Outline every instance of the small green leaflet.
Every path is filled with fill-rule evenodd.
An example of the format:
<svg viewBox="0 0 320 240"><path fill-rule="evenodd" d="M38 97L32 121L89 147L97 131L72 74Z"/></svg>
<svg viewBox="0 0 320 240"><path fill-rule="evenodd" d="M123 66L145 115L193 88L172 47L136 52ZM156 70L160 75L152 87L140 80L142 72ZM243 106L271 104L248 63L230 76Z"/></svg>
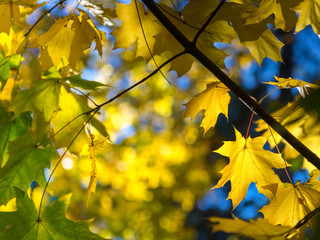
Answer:
<svg viewBox="0 0 320 240"><path fill-rule="evenodd" d="M82 240L102 240L103 238L89 231L88 226L89 221L84 221L74 222L66 218L66 211L70 198L70 194L55 201L50 205L44 208L40 217L40 218L32 200L25 193L16 188L15 192L18 210L15 212L0 212L0 240L56 240L69 240L73 239Z"/></svg>
<svg viewBox="0 0 320 240"><path fill-rule="evenodd" d="M80 75L73 75L75 76L70 76L65 78L65 80L69 81L71 87L79 87L86 90L94 90L99 87L110 87L110 86L100 83L101 82L86 80L82 79Z"/></svg>

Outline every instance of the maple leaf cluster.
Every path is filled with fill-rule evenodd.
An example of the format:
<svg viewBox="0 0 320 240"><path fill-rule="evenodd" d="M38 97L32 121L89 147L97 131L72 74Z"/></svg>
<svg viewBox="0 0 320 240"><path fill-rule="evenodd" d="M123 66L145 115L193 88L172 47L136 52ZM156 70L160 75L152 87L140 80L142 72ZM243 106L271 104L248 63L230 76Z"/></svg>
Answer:
<svg viewBox="0 0 320 240"><path fill-rule="evenodd" d="M277 89L297 88L301 94L291 103L270 114L261 110L260 102L242 91L227 74L231 75L224 62L231 52L223 47L225 43L231 47L241 45L260 66L264 58L269 58L276 62L281 61L281 49L284 45L275 35L273 30L294 31L298 33L310 25L315 34L320 34L320 2L312 0L233 0L229 1L195 0L188 1L183 8L171 7L163 1L133 0L127 4L111 1L76 1L74 6L65 0L56 3L19 0L0 0L0 87L0 206L0 239L105 239L88 229L90 221L71 221L67 216L66 211L71 195L55 199L58 191L51 191L68 184L58 184L63 174L57 170L66 156L77 158L80 162L74 176L79 179L80 172L88 172L85 197L76 197L88 207L99 183L109 193L98 201L101 206L109 206L110 212L117 192L123 192L124 198L132 203L138 199L147 203L158 195L165 199L172 198L181 205L181 211L163 211L159 200L149 208L162 215L158 223L168 232L178 233L181 228L186 212L190 212L196 201L196 194L180 185L174 176L180 174L177 169L194 160L188 153L192 147L183 147L182 140L190 144L195 142L194 129L185 127L184 136L177 134L160 135L152 141L148 131L141 133L138 147L152 146L153 152L149 150L140 153L129 144L124 150L117 152L117 146L112 146L109 131L119 133L123 126L142 118L123 102L116 109L109 104L151 78L157 85L157 91L162 94L168 90L155 80L172 76L172 71L179 77L185 75L189 77L209 74L199 67L199 62L218 77L209 76L205 89L185 104L184 117L194 120L199 112L204 111L200 126L204 128L203 135L216 126L218 117L222 113L229 121L230 90L253 112L262 118L256 122L258 131L264 131L257 137L244 136L234 127L235 141L224 141L221 147L212 151L228 158L229 162L221 171L221 178L213 188L220 188L230 181L231 189L228 196L235 209L245 197L250 184L255 183L259 192L265 195L271 202L259 210L265 218L248 222L238 219L209 218L214 224L213 230L239 234L258 239L303 239L307 226L314 230L316 225L309 218L320 206L320 171L309 165L310 176L306 184L299 181L293 183L287 170L291 165L285 160L305 154L299 148L291 146L288 136L295 135L299 146L304 143L314 159L319 160L320 152L318 144L320 132L319 122L314 114L304 108L300 102L319 86L298 79L275 77L276 82L265 82ZM109 98L109 85L101 81L90 81L82 78L83 70L90 64L89 53L96 51L101 58L106 51L112 62L111 44L116 49L121 49L123 65L130 69L128 76L142 77L135 83L122 91L114 90ZM148 108L163 117L173 116L174 101L171 97L151 102ZM183 174L191 183L208 182L210 178L204 164L198 163L194 168L196 173ZM289 182L282 182L274 170L286 172ZM152 219L150 209L143 209L142 219ZM108 78L119 80L118 70L109 72ZM34 191L33 183L42 191L37 198L33 196ZM106 35L104 27L98 24L99 19L103 24L108 24L110 34ZM133 92L131 96L138 96L144 99L149 94ZM116 229L120 229L123 224L118 217L118 224L109 224ZM126 229L122 231L133 240L134 234ZM277 120L277 125L269 125L265 119ZM285 134L276 126L286 127L290 132ZM127 171L131 166L133 170L124 176L117 173ZM278 148L279 142L284 145L282 153ZM157 191L160 186L166 189L161 194ZM107 152L111 156L109 162L105 161ZM202 150L195 147L197 154L201 156ZM175 143L169 145L161 137ZM124 156L122 161L114 162L120 156ZM105 210L104 217L112 215ZM171 190L174 184L179 190ZM154 161L158 156L162 161ZM45 169L51 169L47 175ZM173 218L177 223L171 224ZM156 116L152 121L157 122Z"/></svg>

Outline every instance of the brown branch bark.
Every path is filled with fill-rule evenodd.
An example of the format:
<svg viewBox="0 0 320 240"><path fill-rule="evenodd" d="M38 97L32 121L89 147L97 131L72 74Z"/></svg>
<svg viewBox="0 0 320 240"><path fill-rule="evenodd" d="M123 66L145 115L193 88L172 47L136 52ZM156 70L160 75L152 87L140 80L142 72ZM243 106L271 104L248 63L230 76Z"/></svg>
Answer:
<svg viewBox="0 0 320 240"><path fill-rule="evenodd" d="M281 124L277 121L267 112L261 106L259 102L250 97L244 90L235 83L222 71L204 54L199 50L195 44L187 39L175 26L156 5L153 0L141 0L154 15L159 21L179 42L185 49L187 53L191 54L194 57L204 66L210 71L223 83L242 101L248 106L261 118L279 134L284 139L303 156L309 161L316 167L320 170L320 161L319 157L315 154L294 136Z"/></svg>

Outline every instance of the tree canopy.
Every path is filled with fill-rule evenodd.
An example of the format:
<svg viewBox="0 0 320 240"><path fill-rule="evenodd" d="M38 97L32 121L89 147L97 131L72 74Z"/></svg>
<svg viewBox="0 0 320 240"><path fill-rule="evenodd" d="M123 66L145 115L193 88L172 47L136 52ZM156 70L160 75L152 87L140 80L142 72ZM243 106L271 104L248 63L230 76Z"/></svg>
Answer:
<svg viewBox="0 0 320 240"><path fill-rule="evenodd" d="M0 239L138 239L221 239L230 233L254 239L302 239L319 236L317 214L320 209L320 126L319 71L314 70L312 78L301 68L294 69L293 62L303 58L311 66L312 56L294 56L296 37L306 32L320 41L320 0L158 0L131 0L126 1L106 0L59 0L52 1L0 0ZM250 204L255 208L252 215L239 214L252 193L256 195ZM269 64L274 64L267 78L259 78ZM248 72L255 76L255 82L248 83ZM295 174L302 172L309 174L305 179Z"/></svg>

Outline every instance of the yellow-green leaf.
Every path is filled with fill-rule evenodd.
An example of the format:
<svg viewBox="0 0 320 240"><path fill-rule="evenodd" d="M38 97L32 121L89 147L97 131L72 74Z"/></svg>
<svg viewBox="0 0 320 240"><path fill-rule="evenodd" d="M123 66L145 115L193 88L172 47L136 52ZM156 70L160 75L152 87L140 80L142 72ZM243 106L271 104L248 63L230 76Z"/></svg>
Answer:
<svg viewBox="0 0 320 240"><path fill-rule="evenodd" d="M37 112L43 113L44 118L46 122L49 122L54 112L58 110L60 84L58 83L58 79L44 79L35 81L31 88L24 90L20 91L14 99L12 104L9 108L9 111L14 111L15 117L19 116L22 112L31 111L34 113L39 113Z"/></svg>

